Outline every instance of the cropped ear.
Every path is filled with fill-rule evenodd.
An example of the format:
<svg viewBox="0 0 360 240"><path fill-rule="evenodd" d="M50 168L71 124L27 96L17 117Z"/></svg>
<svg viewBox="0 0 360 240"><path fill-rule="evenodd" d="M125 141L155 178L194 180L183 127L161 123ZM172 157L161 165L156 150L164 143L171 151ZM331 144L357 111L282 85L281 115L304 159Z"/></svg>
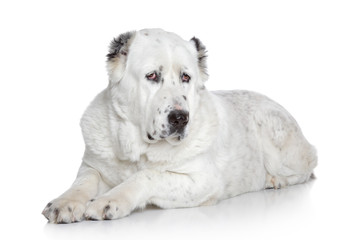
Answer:
<svg viewBox="0 0 360 240"><path fill-rule="evenodd" d="M107 68L109 77L111 82L117 82L121 80L123 76L126 66L127 57L129 52L129 48L133 39L134 39L136 32L134 31L132 32L127 32L119 35L118 37L114 38L109 47L109 53L106 55L107 59Z"/></svg>
<svg viewBox="0 0 360 240"><path fill-rule="evenodd" d="M200 70L200 74L203 81L204 82L208 79L207 66L207 52L206 48L198 38L194 37L189 41L194 45L196 49L198 54L197 53L198 62L198 66Z"/></svg>

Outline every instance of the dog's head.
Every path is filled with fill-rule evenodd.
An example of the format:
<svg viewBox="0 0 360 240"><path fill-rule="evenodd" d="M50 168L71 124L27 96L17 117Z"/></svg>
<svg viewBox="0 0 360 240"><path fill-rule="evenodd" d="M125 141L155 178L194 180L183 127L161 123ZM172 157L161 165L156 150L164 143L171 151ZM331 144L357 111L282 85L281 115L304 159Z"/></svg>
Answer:
<svg viewBox="0 0 360 240"><path fill-rule="evenodd" d="M187 42L175 34L158 29L146 29L136 32L130 32L120 35L112 41L108 55L107 64L113 104L118 113L122 118L126 118L139 127L143 141L150 143L165 140L172 144L176 144L186 137L198 105L200 92L204 90L204 83L207 79L206 64L206 51L202 43L195 37Z"/></svg>

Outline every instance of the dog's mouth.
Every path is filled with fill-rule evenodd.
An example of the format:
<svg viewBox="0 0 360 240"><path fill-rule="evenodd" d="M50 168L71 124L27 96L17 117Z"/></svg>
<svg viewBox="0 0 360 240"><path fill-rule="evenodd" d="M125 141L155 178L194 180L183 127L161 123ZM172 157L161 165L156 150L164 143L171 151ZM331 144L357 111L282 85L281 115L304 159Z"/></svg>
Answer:
<svg viewBox="0 0 360 240"><path fill-rule="evenodd" d="M170 134L163 132L165 133L161 134L158 136L149 134L151 133L147 133L147 142L150 143L155 143L161 141L166 141L172 145L176 145L180 144L182 140L186 137L186 135L183 131L179 133L179 132L176 131Z"/></svg>

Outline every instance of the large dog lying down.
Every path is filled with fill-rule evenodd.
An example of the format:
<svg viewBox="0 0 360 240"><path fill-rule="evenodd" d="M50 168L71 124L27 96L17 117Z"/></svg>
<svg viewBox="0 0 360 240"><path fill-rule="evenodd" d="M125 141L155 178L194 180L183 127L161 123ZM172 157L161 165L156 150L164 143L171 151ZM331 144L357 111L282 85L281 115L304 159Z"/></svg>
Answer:
<svg viewBox="0 0 360 240"><path fill-rule="evenodd" d="M206 89L204 84L208 77L206 70L206 51L204 45L196 38L186 41L174 34L158 29L147 29L136 32L129 32L121 35L112 41L107 58L107 66L109 77L109 86L95 98L82 117L81 126L86 147L82 163L76 179L71 188L45 207L43 214L52 223L69 223L88 219L92 220L117 219L129 215L135 208L142 208L148 204L153 204L162 208L176 208L208 205L247 192L271 188L277 188L306 182L310 178L317 163L316 151L304 137L297 123L283 107L263 95L247 91L221 91L211 92Z"/></svg>

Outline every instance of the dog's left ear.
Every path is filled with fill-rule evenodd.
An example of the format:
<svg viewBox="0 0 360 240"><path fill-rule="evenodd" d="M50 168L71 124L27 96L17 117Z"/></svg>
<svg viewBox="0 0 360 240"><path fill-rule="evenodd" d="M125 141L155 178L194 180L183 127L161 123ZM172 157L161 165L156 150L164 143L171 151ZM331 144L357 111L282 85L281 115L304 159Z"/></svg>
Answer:
<svg viewBox="0 0 360 240"><path fill-rule="evenodd" d="M207 52L206 48L198 38L194 37L189 41L195 46L195 47L197 51L198 66L199 66L201 77L204 83L208 78L207 67Z"/></svg>
<svg viewBox="0 0 360 240"><path fill-rule="evenodd" d="M120 34L118 37L114 38L109 47L109 53L106 55L107 59L107 67L110 81L115 82L113 81L117 82L121 80L126 67L127 56L129 51L130 45L136 34L136 32L125 32L127 33Z"/></svg>

